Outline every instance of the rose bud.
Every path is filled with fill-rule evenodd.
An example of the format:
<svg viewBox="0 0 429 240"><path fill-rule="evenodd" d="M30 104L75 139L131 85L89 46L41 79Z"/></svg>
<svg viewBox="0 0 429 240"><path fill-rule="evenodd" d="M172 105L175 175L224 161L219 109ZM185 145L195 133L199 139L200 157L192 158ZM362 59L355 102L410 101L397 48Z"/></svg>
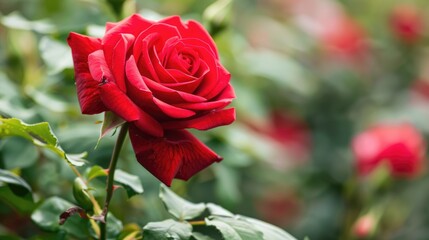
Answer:
<svg viewBox="0 0 429 240"><path fill-rule="evenodd" d="M368 215L361 216L356 222L353 227L353 235L358 238L361 239L370 237L374 232L375 230L376 222L375 217L371 214L366 214Z"/></svg>
<svg viewBox="0 0 429 240"><path fill-rule="evenodd" d="M87 186L83 181L81 178L77 177L74 181L73 186L73 195L78 204L84 209L88 211L92 211L93 209L93 204L88 193L89 190Z"/></svg>
<svg viewBox="0 0 429 240"><path fill-rule="evenodd" d="M421 170L425 155L425 142L419 131L409 124L394 124L390 125L379 125L371 128L357 135L353 140L352 146L354 155L356 160L358 175L367 175L382 164L386 165L392 176L397 177L412 177L418 174Z"/></svg>
<svg viewBox="0 0 429 240"><path fill-rule="evenodd" d="M390 18L390 26L392 31L398 39L404 42L409 44L414 43L421 39L424 31L422 14L419 11L416 6L410 5L398 5L392 12Z"/></svg>
<svg viewBox="0 0 429 240"><path fill-rule="evenodd" d="M186 180L209 165L222 159L185 129L189 128L204 130L232 123L235 119L235 112L234 108L224 109L236 97L230 82L230 73L221 65L218 52L213 40L200 23L191 20L183 23L179 16L169 17L156 22L145 19L137 13L117 23L107 23L105 35L101 38L94 38L70 32L68 42L72 50L79 103L83 114L96 114L108 111L112 112L129 124L129 135L138 161L150 172L168 186L174 178Z"/></svg>

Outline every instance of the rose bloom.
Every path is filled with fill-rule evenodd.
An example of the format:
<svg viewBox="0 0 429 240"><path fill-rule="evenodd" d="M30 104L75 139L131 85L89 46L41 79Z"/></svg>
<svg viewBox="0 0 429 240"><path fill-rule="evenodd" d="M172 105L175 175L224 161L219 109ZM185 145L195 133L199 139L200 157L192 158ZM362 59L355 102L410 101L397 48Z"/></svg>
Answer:
<svg viewBox="0 0 429 240"><path fill-rule="evenodd" d="M352 147L356 160L357 168L359 175L365 175L371 172L381 164L386 163L392 175L398 177L411 177L418 174L422 167L425 155L425 141L422 136L416 128L409 124L384 125L379 125L362 132L353 139Z"/></svg>
<svg viewBox="0 0 429 240"><path fill-rule="evenodd" d="M398 5L392 12L390 18L390 25L391 29L397 38L404 42L409 44L414 43L421 39L424 31L424 26L423 17L415 5Z"/></svg>
<svg viewBox="0 0 429 240"><path fill-rule="evenodd" d="M332 23L330 27L327 27L325 32L321 35L322 44L325 49L332 54L336 54L342 56L354 58L358 58L363 56L368 50L367 39L364 29L358 25L355 21L346 17L343 17Z"/></svg>
<svg viewBox="0 0 429 240"><path fill-rule="evenodd" d="M310 132L308 127L304 121L298 117L292 114L279 111L273 111L270 115L267 123L263 125L259 126L250 122L249 124L252 129L274 141L277 144L282 156L288 156L292 159L294 164L299 164L304 162L308 159L311 147ZM276 162L280 163L274 164L278 167L283 166L286 164L279 162L285 159L281 158Z"/></svg>
<svg viewBox="0 0 429 240"><path fill-rule="evenodd" d="M144 19L139 15L135 14L117 23L107 23L104 37L98 39L71 32L67 40L71 48L75 71L75 77L79 102L83 114L97 114L108 111L112 112L130 124L129 135L138 161L150 172L165 184L170 185L173 178L186 180L209 165L223 159L184 129L190 128L204 130L232 123L235 119L235 112L233 108L223 109L236 97L230 83L230 73L221 65L217 49L214 42L206 30L198 22L192 21L184 22L177 16L169 17L156 22Z"/></svg>

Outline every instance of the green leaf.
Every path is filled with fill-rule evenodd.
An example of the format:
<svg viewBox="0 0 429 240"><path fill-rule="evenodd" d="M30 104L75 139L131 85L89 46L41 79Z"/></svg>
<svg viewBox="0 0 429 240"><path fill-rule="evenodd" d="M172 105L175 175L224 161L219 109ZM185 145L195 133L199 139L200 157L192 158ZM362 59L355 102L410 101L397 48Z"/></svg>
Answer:
<svg viewBox="0 0 429 240"><path fill-rule="evenodd" d="M236 240L234 239L245 240L264 240L262 232L254 228L252 224L238 217L226 217L212 216L206 219L207 225L211 225L216 227L222 234L224 238L228 240L231 239Z"/></svg>
<svg viewBox="0 0 429 240"><path fill-rule="evenodd" d="M263 233L264 238L262 239L267 240L296 240L296 238L295 238L288 233L278 227L275 226L265 222L255 219L243 216L239 216L239 218L244 220L250 223L256 229Z"/></svg>
<svg viewBox="0 0 429 240"><path fill-rule="evenodd" d="M34 209L36 205L33 201L32 195L29 194L23 197L18 196L13 193L11 189L7 186L2 186L4 187L0 187L0 200L7 205L12 207L17 210L17 212L26 214L30 214Z"/></svg>
<svg viewBox="0 0 429 240"><path fill-rule="evenodd" d="M163 185L161 185L160 192L159 196L163 202L167 209L169 213L175 217L180 220L187 220L192 219L200 215L204 212L205 208L205 204L201 203L195 204L185 200Z"/></svg>
<svg viewBox="0 0 429 240"><path fill-rule="evenodd" d="M206 206L211 215L222 216L233 217L234 215L229 211L218 205L211 203L207 203Z"/></svg>
<svg viewBox="0 0 429 240"><path fill-rule="evenodd" d="M192 227L189 223L185 222L179 222L170 219L160 222L152 222L147 224L143 229L143 239L146 240L189 240L192 235Z"/></svg>
<svg viewBox="0 0 429 240"><path fill-rule="evenodd" d="M107 217L107 235L108 239L117 239L123 228L123 226L122 222L118 219L111 213L109 212L108 216Z"/></svg>
<svg viewBox="0 0 429 240"><path fill-rule="evenodd" d="M66 160L69 160L67 161L73 164L71 165L77 166L81 166L83 165L88 161L84 159L87 157L87 152L82 152L84 153L74 154L66 154Z"/></svg>
<svg viewBox="0 0 429 240"><path fill-rule="evenodd" d="M238 233L228 224L222 221L220 221L216 219L209 219L207 217L205 221L208 226L213 226L220 231L223 237L223 239L228 240L242 240L242 239Z"/></svg>
<svg viewBox="0 0 429 240"><path fill-rule="evenodd" d="M62 113L68 112L71 107L68 103L62 100L48 92L40 91L32 87L27 87L26 90L27 94L30 95L33 100L41 106L48 109L53 112ZM50 104L45 104L48 103Z"/></svg>
<svg viewBox="0 0 429 240"><path fill-rule="evenodd" d="M88 219L83 219L77 215L70 216L64 224L65 225L59 225L60 215L68 209L75 206L67 201L58 197L52 197L47 199L32 213L31 218L39 227L45 230L54 232L59 231L63 231L70 235L76 236L80 239L85 238L89 235L88 227L89 223Z"/></svg>
<svg viewBox="0 0 429 240"><path fill-rule="evenodd" d="M216 240L214 239L211 237L210 237L198 232L193 232L192 235L193 239L198 240Z"/></svg>
<svg viewBox="0 0 429 240"><path fill-rule="evenodd" d="M39 156L39 154L36 147L25 139L14 137L3 140L0 148L0 152L3 158L4 168L7 169L24 168L29 167L36 163Z"/></svg>
<svg viewBox="0 0 429 240"><path fill-rule="evenodd" d="M103 123L100 134L99 141L102 138L113 129L119 126L125 122L124 120L115 114L111 112L105 112L104 117Z"/></svg>
<svg viewBox="0 0 429 240"><path fill-rule="evenodd" d="M143 193L143 187L140 180L138 176L133 175L119 169L117 169L115 173L114 179L115 183L120 184L127 192L128 197L130 198L135 195Z"/></svg>
<svg viewBox="0 0 429 240"><path fill-rule="evenodd" d="M15 189L11 186L11 190L15 193L20 196L23 196L27 194L32 192L32 190L28 183L20 177L12 173L12 172L1 169L0 170L0 183L5 183L10 185L15 185Z"/></svg>
<svg viewBox="0 0 429 240"><path fill-rule="evenodd" d="M216 165L212 168L216 176L216 191L218 195L222 200L224 202L230 205L238 204L240 202L241 198L239 186L239 178L237 172L230 168L226 167L223 165Z"/></svg>
<svg viewBox="0 0 429 240"><path fill-rule="evenodd" d="M105 170L101 167L97 165L96 165L88 169L88 170L85 176L88 182L95 178L102 176L106 176L108 175Z"/></svg>
<svg viewBox="0 0 429 240"><path fill-rule="evenodd" d="M50 22L48 20L44 20L30 21L21 16L19 13L13 12L6 16L2 17L1 22L1 23L7 27L15 29L28 30L32 30L41 33L52 33L56 32L55 26Z"/></svg>
<svg viewBox="0 0 429 240"><path fill-rule="evenodd" d="M83 154L75 155L71 154L67 155L58 144L58 140L52 131L48 123L44 122L35 124L27 124L18 119L14 118L8 118L8 119L0 117L0 138L5 137L16 136L24 138L33 142L37 146L46 148L52 151L64 159L70 164L76 166L81 166L86 162L81 159L84 155Z"/></svg>
<svg viewBox="0 0 429 240"><path fill-rule="evenodd" d="M48 74L56 74L62 71L67 68L72 68L73 66L72 56L70 48L67 45L46 36L44 36L40 41L39 48L41 56L44 61L46 65L48 70Z"/></svg>
<svg viewBox="0 0 429 240"><path fill-rule="evenodd" d="M60 227L59 222L59 218L60 214L74 206L67 201L57 197L53 197L46 200L35 210L31 216L31 219L40 227L45 230L52 231L57 231Z"/></svg>

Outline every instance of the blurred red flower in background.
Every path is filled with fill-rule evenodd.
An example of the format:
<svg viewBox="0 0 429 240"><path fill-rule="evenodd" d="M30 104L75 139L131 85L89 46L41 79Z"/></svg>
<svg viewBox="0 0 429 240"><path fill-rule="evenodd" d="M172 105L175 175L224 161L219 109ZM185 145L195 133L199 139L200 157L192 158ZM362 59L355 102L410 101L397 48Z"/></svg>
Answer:
<svg viewBox="0 0 429 240"><path fill-rule="evenodd" d="M351 60L356 59L360 59L368 52L368 46L367 35L363 27L362 27L350 16L346 13L342 6L335 1L327 0L311 1L313 0L302 0L298 1L294 0L287 3L289 6L295 22L302 30L320 42L322 48L328 56L344 58Z"/></svg>
<svg viewBox="0 0 429 240"><path fill-rule="evenodd" d="M271 189L257 199L256 205L256 209L263 219L266 221L279 226L286 226L293 222L300 215L301 209L300 203L298 198L295 193L291 192L286 192L279 189Z"/></svg>
<svg viewBox="0 0 429 240"><path fill-rule="evenodd" d="M305 122L298 117L292 114L279 111L273 111L270 115L268 121L263 124L259 125L255 123L249 122L248 125L259 134L263 135L267 140L271 140L273 144L278 152L272 155L270 159L276 168L286 168L292 165L298 165L304 162L308 159L311 146L310 132Z"/></svg>
<svg viewBox="0 0 429 240"><path fill-rule="evenodd" d="M371 172L381 164L385 163L393 176L398 177L412 177L416 175L420 172L425 155L425 141L419 131L412 125L404 123L405 124L385 125L379 125L371 128L357 135L353 140L352 146L356 161L358 173L361 175L365 175Z"/></svg>
<svg viewBox="0 0 429 240"><path fill-rule="evenodd" d="M424 31L424 24L423 17L419 10L418 10L416 6L412 5L397 5L392 11L390 18L390 23L391 29L397 38L402 41L406 43L414 43L421 39Z"/></svg>
<svg viewBox="0 0 429 240"><path fill-rule="evenodd" d="M331 23L331 25L327 26L325 32L322 32L321 39L323 46L325 50L332 54L341 55L347 57L351 57L358 58L367 52L368 46L366 40L366 35L364 29L359 26L356 22L349 18L344 16L337 19L337 21Z"/></svg>

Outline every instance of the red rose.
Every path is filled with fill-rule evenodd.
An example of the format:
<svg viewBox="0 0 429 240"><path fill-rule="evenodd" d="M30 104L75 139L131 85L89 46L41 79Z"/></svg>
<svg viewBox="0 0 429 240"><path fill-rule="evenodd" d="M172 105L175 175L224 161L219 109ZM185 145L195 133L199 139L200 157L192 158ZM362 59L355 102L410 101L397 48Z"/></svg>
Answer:
<svg viewBox="0 0 429 240"><path fill-rule="evenodd" d="M418 41L422 37L424 30L424 26L423 28L424 23L422 15L415 6L411 5L398 5L392 12L390 18L390 22L391 28L396 37L402 41L406 43L414 43Z"/></svg>
<svg viewBox="0 0 429 240"><path fill-rule="evenodd" d="M216 46L209 34L200 24L194 21L183 23L178 15L155 22L147 20L136 14L118 23L107 23L105 36L100 39L74 33L70 33L68 40L73 56L78 97L82 113L87 114L97 114L108 110L130 123L130 138L138 161L149 171L164 183L170 185L173 178L187 179L212 163L221 160L219 156L184 129L189 128L204 130L232 123L235 119L235 109L223 109L236 97L230 83L230 74L220 63Z"/></svg>
<svg viewBox="0 0 429 240"><path fill-rule="evenodd" d="M326 28L326 29L322 34L322 42L324 47L329 53L334 54L342 55L346 57L357 58L363 55L367 52L368 48L367 39L364 29L354 21L347 17L339 17L336 21L331 23L331 26Z"/></svg>
<svg viewBox="0 0 429 240"><path fill-rule="evenodd" d="M400 124L398 125L382 125L371 128L356 136L353 141L353 151L357 162L357 166L359 174L364 175L369 173L382 163L386 163L389 168L392 175L402 177L412 177L419 173L424 159L425 149L425 141L419 132L411 124Z"/></svg>

